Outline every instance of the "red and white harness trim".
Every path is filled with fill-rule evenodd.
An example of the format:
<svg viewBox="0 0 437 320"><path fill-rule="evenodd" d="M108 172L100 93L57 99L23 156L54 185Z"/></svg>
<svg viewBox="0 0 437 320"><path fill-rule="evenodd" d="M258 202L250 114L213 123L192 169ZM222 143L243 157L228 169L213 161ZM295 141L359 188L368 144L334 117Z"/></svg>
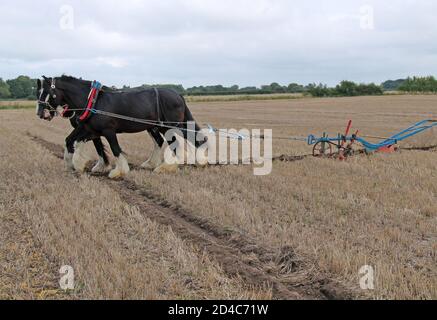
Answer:
<svg viewBox="0 0 437 320"><path fill-rule="evenodd" d="M65 118L65 114L69 111L69 106L67 105L66 104L63 108L63 110L60 114L61 117L64 118Z"/></svg>
<svg viewBox="0 0 437 320"><path fill-rule="evenodd" d="M101 89L101 85L98 81L93 81L91 90L89 95L85 112L81 115L80 120L80 121L84 121L88 119L92 114L94 109L95 104L96 104L99 93Z"/></svg>
<svg viewBox="0 0 437 320"><path fill-rule="evenodd" d="M79 119L81 122L85 121L90 118L92 114L96 113L94 108L98 98L98 96L102 88L102 86L99 82L95 81L93 81L90 92L88 96L86 107L85 111L83 113L80 117ZM84 110L82 109L77 109L71 110L69 109L69 105L63 105L63 110L60 114L61 117L66 118L66 113L72 111L77 112L75 111Z"/></svg>

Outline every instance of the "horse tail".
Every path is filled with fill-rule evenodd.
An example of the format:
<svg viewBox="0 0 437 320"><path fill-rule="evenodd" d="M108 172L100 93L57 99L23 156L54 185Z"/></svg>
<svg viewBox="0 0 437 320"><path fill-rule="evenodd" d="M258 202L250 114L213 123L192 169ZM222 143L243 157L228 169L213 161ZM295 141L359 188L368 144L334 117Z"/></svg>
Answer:
<svg viewBox="0 0 437 320"><path fill-rule="evenodd" d="M196 131L200 131L200 128L194 118L192 114L187 105L185 98L182 96L180 97L182 98L185 108L185 113L184 122L194 122L196 127Z"/></svg>
<svg viewBox="0 0 437 320"><path fill-rule="evenodd" d="M202 136L203 140L203 142L201 142L197 145L196 145L197 147L207 142L208 140L208 138L202 134L200 133L201 129L197 122L195 120L192 114L187 105L185 98L182 95L181 97L185 106L185 116L184 121L185 123L190 122L194 122L195 126L195 130Z"/></svg>

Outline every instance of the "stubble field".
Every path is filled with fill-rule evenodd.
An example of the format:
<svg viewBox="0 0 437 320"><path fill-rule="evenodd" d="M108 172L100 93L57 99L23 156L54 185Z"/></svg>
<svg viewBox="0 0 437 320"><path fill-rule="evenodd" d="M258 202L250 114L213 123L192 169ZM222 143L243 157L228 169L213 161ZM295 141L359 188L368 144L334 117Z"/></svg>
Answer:
<svg viewBox="0 0 437 320"><path fill-rule="evenodd" d="M291 162L274 161L272 174L262 177L253 175L252 166L232 166L180 169L178 173L159 175L137 169L151 153L153 145L147 134L123 135L119 140L134 170L122 181L110 181L106 178L75 174L66 170L62 160L64 139L71 129L68 121L57 119L50 123L37 119L32 110L0 110L0 298L63 299L87 298L158 299L206 298L211 299L325 299L341 298L363 299L437 299L437 132L433 131L401 145L404 149L394 154L359 155L344 162L309 157ZM422 119L437 118L437 96L386 96L352 98L188 103L199 124L210 123L219 128L272 128L275 136L304 136L326 132L333 134L343 131L349 118L362 134L386 136ZM304 142L275 140L273 146L274 155L298 156L311 154L311 149ZM75 271L76 289L68 294L59 289L59 267L70 264ZM361 291L359 270L365 264L375 269L375 290ZM91 144L86 152L96 160Z"/></svg>

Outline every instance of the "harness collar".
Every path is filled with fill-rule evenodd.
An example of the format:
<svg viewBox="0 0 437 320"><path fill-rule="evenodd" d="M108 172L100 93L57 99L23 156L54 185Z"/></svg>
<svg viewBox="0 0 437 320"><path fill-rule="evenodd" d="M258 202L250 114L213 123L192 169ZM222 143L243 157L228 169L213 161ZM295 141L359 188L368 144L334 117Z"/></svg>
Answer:
<svg viewBox="0 0 437 320"><path fill-rule="evenodd" d="M91 89L89 94L87 103L86 108L84 112L79 119L82 123L83 122L87 120L92 116L92 114L96 113L95 106L96 105L99 94L102 88L102 84L101 83L97 81L93 81L91 85Z"/></svg>

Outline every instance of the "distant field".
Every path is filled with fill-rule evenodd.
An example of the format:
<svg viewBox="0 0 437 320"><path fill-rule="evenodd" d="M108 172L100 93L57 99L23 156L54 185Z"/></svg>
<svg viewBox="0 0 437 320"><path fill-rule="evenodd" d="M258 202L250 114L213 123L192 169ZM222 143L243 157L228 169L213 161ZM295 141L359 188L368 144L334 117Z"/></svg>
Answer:
<svg viewBox="0 0 437 320"><path fill-rule="evenodd" d="M0 110L22 109L30 109L35 108L35 101L23 100L0 100Z"/></svg>
<svg viewBox="0 0 437 320"><path fill-rule="evenodd" d="M311 98L312 97L307 97L303 94L299 93L293 94L286 93L284 94L262 94L246 95L218 95L196 96L185 96L186 101L190 103L201 102L228 102L251 101L258 101L281 100L291 100L298 99ZM25 109L34 109L36 101L22 100L0 100L0 110ZM388 95L406 95L405 93L398 91L388 91L383 94Z"/></svg>
<svg viewBox="0 0 437 320"><path fill-rule="evenodd" d="M260 101L267 100L282 100L297 99L304 98L304 94L259 94L249 95L221 95L199 96L186 96L185 99L189 102L212 102L231 101L229 102L236 101L234 102L243 101L249 101L256 100Z"/></svg>
<svg viewBox="0 0 437 320"><path fill-rule="evenodd" d="M282 100L297 99L305 97L301 94L267 94L263 95L259 94L260 95L225 95L195 96L185 96L187 102L203 102L238 101L250 101L277 100ZM20 100L0 100L0 110L25 109L31 109L35 107L36 101Z"/></svg>

